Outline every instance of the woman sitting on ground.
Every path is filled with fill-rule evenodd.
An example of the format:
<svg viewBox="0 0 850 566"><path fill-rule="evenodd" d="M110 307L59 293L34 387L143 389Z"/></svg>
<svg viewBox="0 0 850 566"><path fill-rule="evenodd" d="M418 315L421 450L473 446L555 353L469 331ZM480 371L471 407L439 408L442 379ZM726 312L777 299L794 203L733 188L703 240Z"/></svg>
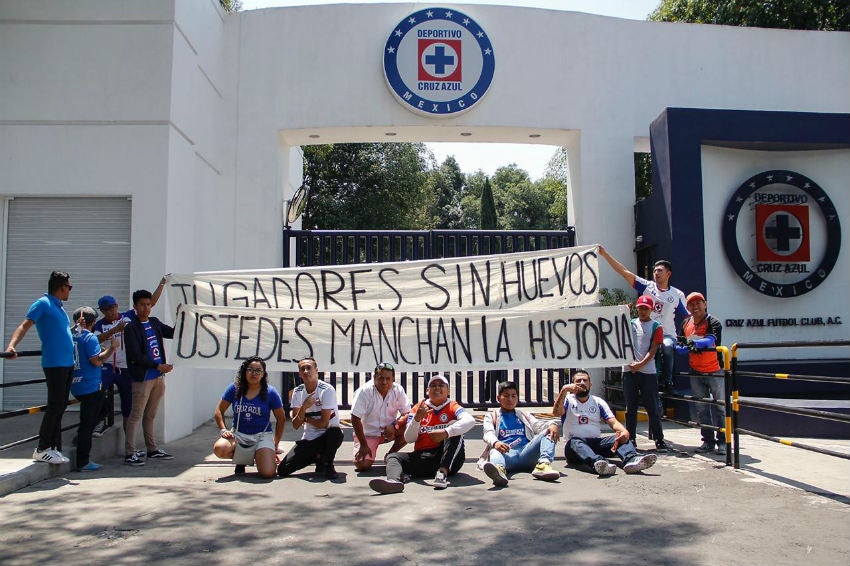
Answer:
<svg viewBox="0 0 850 566"><path fill-rule="evenodd" d="M265 362L261 357L254 356L247 359L241 364L234 383L230 385L224 393L215 410L214 417L220 429L221 437L215 442L214 453L218 458L234 460L236 475L244 474L246 465L256 464L259 475L264 478L273 478L276 473L276 448L283 435L286 417L281 398L277 390L268 384L268 375ZM224 414L231 405L233 406L233 432L225 427ZM270 417L273 413L276 421L274 434L270 433L271 426Z"/></svg>

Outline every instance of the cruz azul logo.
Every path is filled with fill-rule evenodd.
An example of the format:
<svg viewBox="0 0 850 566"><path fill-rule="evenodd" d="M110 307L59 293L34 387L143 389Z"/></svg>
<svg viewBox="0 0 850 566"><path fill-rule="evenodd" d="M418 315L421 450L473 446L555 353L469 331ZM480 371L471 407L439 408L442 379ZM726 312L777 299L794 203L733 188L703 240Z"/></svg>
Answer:
<svg viewBox="0 0 850 566"><path fill-rule="evenodd" d="M493 49L488 36L476 22L461 12L447 9L429 8L414 13L400 22L389 36L383 52L384 74L390 89L402 105L415 112L433 117L449 117L469 110L486 94L492 81L495 65Z"/></svg>
<svg viewBox="0 0 850 566"><path fill-rule="evenodd" d="M792 171L774 170L760 173L745 181L735 192L727 205L723 221L723 247L736 274L750 287L761 293L772 297L785 298L800 296L815 288L826 279L836 263L840 249L841 233L840 221L834 205L824 190L808 177Z"/></svg>

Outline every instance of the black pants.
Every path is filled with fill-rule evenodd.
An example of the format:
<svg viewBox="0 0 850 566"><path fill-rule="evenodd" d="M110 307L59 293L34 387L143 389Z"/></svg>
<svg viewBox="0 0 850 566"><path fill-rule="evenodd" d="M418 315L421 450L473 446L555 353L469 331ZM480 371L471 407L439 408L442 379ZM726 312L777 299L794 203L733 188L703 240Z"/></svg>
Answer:
<svg viewBox="0 0 850 566"><path fill-rule="evenodd" d="M297 441L293 449L288 452L278 466L278 476L284 477L315 463L317 468L328 465L332 465L337 451L343 440L343 433L339 427L331 427L323 435L315 439Z"/></svg>
<svg viewBox="0 0 850 566"><path fill-rule="evenodd" d="M105 403L105 393L99 390L89 394L77 396L76 397L80 402L80 423L77 436L76 459L76 464L78 468L82 467L88 464L90 460L90 454L92 443L92 433L97 423L100 422L101 409Z"/></svg>
<svg viewBox="0 0 850 566"><path fill-rule="evenodd" d="M386 471L388 479L401 480L402 474L406 473L413 477L433 477L439 468L443 467L449 470L449 475L455 474L462 466L465 460L465 450L462 436L448 437L440 446L431 450L422 450L410 452L397 452L390 454L386 457Z"/></svg>
<svg viewBox="0 0 850 566"><path fill-rule="evenodd" d="M73 375L74 366L69 367L58 367L42 368L45 375L47 388L47 402L39 433L38 450L42 451L51 447L61 451L62 447L62 440L61 425L62 417L67 406Z"/></svg>

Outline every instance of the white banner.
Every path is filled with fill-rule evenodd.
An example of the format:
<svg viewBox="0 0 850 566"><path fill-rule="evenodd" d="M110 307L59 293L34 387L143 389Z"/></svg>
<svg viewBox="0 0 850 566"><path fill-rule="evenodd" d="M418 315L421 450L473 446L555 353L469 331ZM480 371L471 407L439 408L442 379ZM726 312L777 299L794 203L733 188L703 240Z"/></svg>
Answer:
<svg viewBox="0 0 850 566"><path fill-rule="evenodd" d="M597 245L521 253L421 261L245 271L212 272L167 276L170 303L176 306L174 352L170 357L175 363L208 368L231 368L250 355L263 356L271 370L294 370L296 361L308 355L317 358L322 371L366 371L382 361L390 362L405 371L439 371L518 368L593 367L619 365L632 356L627 307L597 307L599 289Z"/></svg>
<svg viewBox="0 0 850 566"><path fill-rule="evenodd" d="M167 287L171 304L175 307L180 304L261 309L284 309L312 311L381 311L410 312L523 309L539 311L597 304L599 287L597 245L509 254L415 261L243 271L210 272L168 275Z"/></svg>
<svg viewBox="0 0 850 566"><path fill-rule="evenodd" d="M532 312L525 310L416 312L338 312L278 310L184 305L178 311L170 360L179 365L207 368L234 368L245 358L256 355L266 358L269 370L296 371L296 361L306 356L317 358L321 371L370 371L381 361L394 363L398 371L447 371L489 369L584 367L603 367L620 365L634 358L627 305Z"/></svg>

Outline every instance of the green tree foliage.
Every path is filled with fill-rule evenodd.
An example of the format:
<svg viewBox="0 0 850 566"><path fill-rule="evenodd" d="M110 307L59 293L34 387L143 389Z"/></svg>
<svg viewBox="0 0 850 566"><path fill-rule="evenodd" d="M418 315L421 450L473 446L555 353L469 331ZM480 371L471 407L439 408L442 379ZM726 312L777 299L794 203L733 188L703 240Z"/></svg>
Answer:
<svg viewBox="0 0 850 566"><path fill-rule="evenodd" d="M682 22L785 29L834 31L850 31L850 2L846 0L662 0L660 4L649 16L649 20L671 22L678 21Z"/></svg>
<svg viewBox="0 0 850 566"><path fill-rule="evenodd" d="M635 186L636 200L649 197L652 191L651 182L652 178L651 157L651 153L634 153Z"/></svg>
<svg viewBox="0 0 850 566"><path fill-rule="evenodd" d="M243 10L242 0L219 0L222 7L226 12L230 13L234 13Z"/></svg>
<svg viewBox="0 0 850 566"><path fill-rule="evenodd" d="M309 190L302 225L307 228L338 229L418 229L422 223L421 211L428 207L426 166L427 150L422 143L371 143L367 144L336 144L304 147L304 183Z"/></svg>
<svg viewBox="0 0 850 566"><path fill-rule="evenodd" d="M462 205L466 190L466 180L454 156L448 156L441 165L428 172L427 190L429 197L429 218L425 219L426 228L452 229L459 229L468 227L464 224L464 215Z"/></svg>
<svg viewBox="0 0 850 566"><path fill-rule="evenodd" d="M489 178L485 177L482 190L480 210L480 220L479 227L483 230L492 230L497 228L498 224L494 198Z"/></svg>

